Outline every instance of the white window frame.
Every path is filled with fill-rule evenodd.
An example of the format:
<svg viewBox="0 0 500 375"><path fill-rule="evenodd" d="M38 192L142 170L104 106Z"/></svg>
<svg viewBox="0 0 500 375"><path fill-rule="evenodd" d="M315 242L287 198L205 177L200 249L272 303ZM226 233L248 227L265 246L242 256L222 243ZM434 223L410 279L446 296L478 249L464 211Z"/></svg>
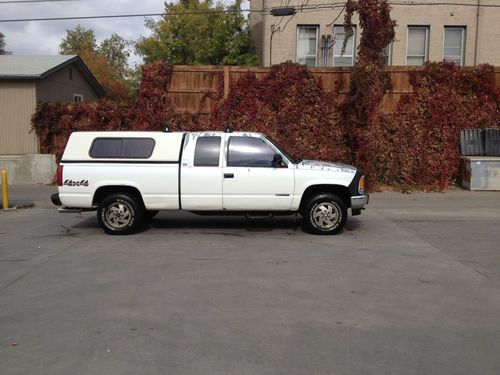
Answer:
<svg viewBox="0 0 500 375"><path fill-rule="evenodd" d="M443 44L442 57L442 61L445 61L445 53L444 55L445 47L445 37L446 29L460 29L462 33L461 47L460 66L464 66L465 60L465 44L466 30L466 26L445 25L443 31Z"/></svg>
<svg viewBox="0 0 500 375"><path fill-rule="evenodd" d="M393 50L393 42L390 42L388 45L388 51L387 60L387 64L384 66L392 66Z"/></svg>
<svg viewBox="0 0 500 375"><path fill-rule="evenodd" d="M332 58L333 58L332 62L332 66L336 67L335 62L335 58L346 57L351 57L351 67L355 65L355 63L357 48L356 44L357 30L356 25L353 25L353 29L354 31L352 36L353 42L353 44L352 55L345 55L347 54L339 55L335 55L335 47L332 48ZM344 29L344 36L345 34L345 25L343 24L337 24L333 25L333 35L334 45L336 42L336 37L335 28L338 27L343 27Z"/></svg>
<svg viewBox="0 0 500 375"><path fill-rule="evenodd" d="M315 28L316 32L316 34L315 55L305 55L304 58L309 58L314 57L315 61L315 63L314 67L318 67L318 54L319 32L319 25L315 25L299 24L301 25L297 25L296 34L296 58L295 60L298 64L299 55L298 51L299 45L299 29L302 28Z"/></svg>
<svg viewBox="0 0 500 375"><path fill-rule="evenodd" d="M83 102L84 98L83 95L74 93L73 96L73 102Z"/></svg>
<svg viewBox="0 0 500 375"><path fill-rule="evenodd" d="M409 39L410 29L425 29L426 33L425 37L424 54L424 64L429 61L429 42L430 30L430 26L426 25L422 26L414 25L407 25L406 50L405 63L407 67L408 65L408 53ZM422 57L420 56L409 56L412 57Z"/></svg>

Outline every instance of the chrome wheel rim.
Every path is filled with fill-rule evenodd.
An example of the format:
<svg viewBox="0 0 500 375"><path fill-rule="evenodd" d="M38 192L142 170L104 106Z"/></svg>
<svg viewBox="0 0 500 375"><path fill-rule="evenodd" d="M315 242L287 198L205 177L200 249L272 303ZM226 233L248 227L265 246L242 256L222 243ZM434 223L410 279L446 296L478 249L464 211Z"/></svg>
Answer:
<svg viewBox="0 0 500 375"><path fill-rule="evenodd" d="M331 229L336 226L338 222L341 215L340 209L334 204L330 202L322 202L315 207L312 212L311 217L315 225L320 228L326 230Z"/></svg>
<svg viewBox="0 0 500 375"><path fill-rule="evenodd" d="M105 214L106 220L112 227L117 228L121 228L125 227L131 223L132 217L132 212L130 208L126 204L119 202L115 202L107 207Z"/></svg>

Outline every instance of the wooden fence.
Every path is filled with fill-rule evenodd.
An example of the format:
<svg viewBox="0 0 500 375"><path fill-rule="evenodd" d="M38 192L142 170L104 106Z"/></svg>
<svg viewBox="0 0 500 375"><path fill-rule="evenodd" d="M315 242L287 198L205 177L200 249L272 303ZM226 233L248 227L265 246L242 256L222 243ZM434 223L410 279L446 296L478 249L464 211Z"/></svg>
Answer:
<svg viewBox="0 0 500 375"><path fill-rule="evenodd" d="M208 114L211 108L212 100L208 95L216 92L220 76L224 81L224 96L228 94L231 84L249 72L255 74L257 78L263 77L269 72L269 68L250 68L226 66L178 66L173 67L173 73L169 89L169 96L173 103L179 111L203 114ZM385 112L393 112L401 96L412 91L412 87L409 83L409 71L420 68L402 67L389 67L385 69L390 73L393 88L385 94L381 108ZM350 81L351 68L311 68L310 70L316 77L321 78L324 88L328 91L334 91L342 95L347 95ZM500 85L500 67L495 69L497 86Z"/></svg>

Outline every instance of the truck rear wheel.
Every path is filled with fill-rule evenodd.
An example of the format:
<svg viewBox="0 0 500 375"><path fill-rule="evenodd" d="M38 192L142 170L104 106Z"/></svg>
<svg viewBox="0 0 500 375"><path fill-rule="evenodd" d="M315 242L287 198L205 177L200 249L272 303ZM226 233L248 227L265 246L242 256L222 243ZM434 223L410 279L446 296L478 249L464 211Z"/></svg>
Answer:
<svg viewBox="0 0 500 375"><path fill-rule="evenodd" d="M135 198L126 194L113 194L103 199L98 208L97 213L97 218L99 223L106 233L114 235L125 234L134 233L141 224L143 217L143 212L142 205L137 202Z"/></svg>
<svg viewBox="0 0 500 375"><path fill-rule="evenodd" d="M345 225L347 220L347 209L343 201L337 195L325 193L314 196L308 201L303 212L304 224L307 230L316 234L331 235L339 233Z"/></svg>

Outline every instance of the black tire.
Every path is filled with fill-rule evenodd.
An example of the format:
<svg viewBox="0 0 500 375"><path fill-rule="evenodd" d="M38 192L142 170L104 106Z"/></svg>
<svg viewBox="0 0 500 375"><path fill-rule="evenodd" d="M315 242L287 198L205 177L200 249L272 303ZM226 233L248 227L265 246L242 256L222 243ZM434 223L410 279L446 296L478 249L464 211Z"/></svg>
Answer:
<svg viewBox="0 0 500 375"><path fill-rule="evenodd" d="M148 222L152 220L159 212L158 210L144 210L143 217L144 221Z"/></svg>
<svg viewBox="0 0 500 375"><path fill-rule="evenodd" d="M325 235L333 235L339 233L345 225L347 220L347 209L345 203L336 195L328 193L312 196L306 204L302 213L305 229L311 233Z"/></svg>
<svg viewBox="0 0 500 375"><path fill-rule="evenodd" d="M106 233L113 235L122 235L134 233L138 229L142 222L143 218L143 211L142 204L138 202L135 198L126 194L113 194L103 199L98 208L97 213L97 218L100 225Z"/></svg>

